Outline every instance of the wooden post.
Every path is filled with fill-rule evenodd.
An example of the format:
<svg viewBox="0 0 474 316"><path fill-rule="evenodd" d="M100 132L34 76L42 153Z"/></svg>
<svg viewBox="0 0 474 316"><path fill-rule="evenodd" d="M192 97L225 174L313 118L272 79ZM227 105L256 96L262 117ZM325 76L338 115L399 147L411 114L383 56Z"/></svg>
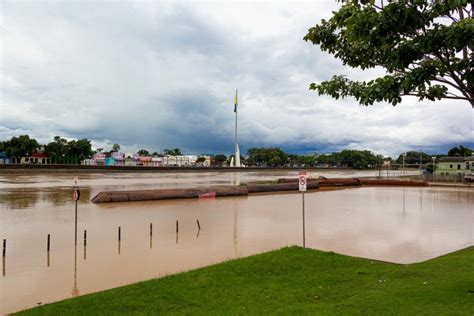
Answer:
<svg viewBox="0 0 474 316"><path fill-rule="evenodd" d="M87 230L84 230L84 236L83 245L86 246L87 244Z"/></svg>
<svg viewBox="0 0 474 316"><path fill-rule="evenodd" d="M118 230L118 241L121 241L121 228L119 225Z"/></svg>
<svg viewBox="0 0 474 316"><path fill-rule="evenodd" d="M50 249L50 234L48 234L47 237L47 250L49 253Z"/></svg>
<svg viewBox="0 0 474 316"><path fill-rule="evenodd" d="M197 225L199 230L201 229L200 223L198 219L195 221L197 221Z"/></svg>
<svg viewBox="0 0 474 316"><path fill-rule="evenodd" d="M2 275L5 276L6 276L6 239L3 239L3 244L2 267Z"/></svg>
<svg viewBox="0 0 474 316"><path fill-rule="evenodd" d="M151 222L150 224L150 238L152 236L153 232L153 226Z"/></svg>
<svg viewBox="0 0 474 316"><path fill-rule="evenodd" d="M176 221L176 233L180 232L179 231L179 224L177 219Z"/></svg>

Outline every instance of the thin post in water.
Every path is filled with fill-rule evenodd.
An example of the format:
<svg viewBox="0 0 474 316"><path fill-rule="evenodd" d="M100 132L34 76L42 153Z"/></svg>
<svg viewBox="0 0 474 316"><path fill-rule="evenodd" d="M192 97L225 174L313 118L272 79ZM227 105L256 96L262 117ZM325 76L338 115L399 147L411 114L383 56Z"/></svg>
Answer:
<svg viewBox="0 0 474 316"><path fill-rule="evenodd" d="M88 246L87 245L87 230L84 230L83 243L84 247Z"/></svg>
<svg viewBox="0 0 474 316"><path fill-rule="evenodd" d="M199 230L201 230L201 228L199 220L197 218L196 222L197 220L197 225Z"/></svg>
<svg viewBox="0 0 474 316"><path fill-rule="evenodd" d="M47 237L47 250L49 253L50 249L50 234L48 234Z"/></svg>
<svg viewBox="0 0 474 316"><path fill-rule="evenodd" d="M121 241L121 228L119 225L118 230L118 241Z"/></svg>
<svg viewBox="0 0 474 316"><path fill-rule="evenodd" d="M153 232L153 225L154 224L150 223L150 238L152 236Z"/></svg>
<svg viewBox="0 0 474 316"><path fill-rule="evenodd" d="M179 224L177 219L176 222L176 244L178 244L178 242L179 236L178 238L179 232Z"/></svg>
<svg viewBox="0 0 474 316"><path fill-rule="evenodd" d="M5 276L6 276L6 239L3 239L3 248L2 265L2 275Z"/></svg>

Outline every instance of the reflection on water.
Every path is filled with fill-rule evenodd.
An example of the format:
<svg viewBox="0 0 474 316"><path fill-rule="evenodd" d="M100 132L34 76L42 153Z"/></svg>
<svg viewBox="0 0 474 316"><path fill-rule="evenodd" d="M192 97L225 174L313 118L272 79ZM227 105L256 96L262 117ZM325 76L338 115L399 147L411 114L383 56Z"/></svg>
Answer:
<svg viewBox="0 0 474 316"><path fill-rule="evenodd" d="M78 231L84 231L83 254L74 245L74 206L69 188L58 188L67 192L67 198L59 203L42 199L42 193L53 188L39 189L36 207L16 208L6 207L3 200L0 209L0 239L8 239L8 254L2 265L3 276L0 280L0 313L7 313L49 302L200 267L229 259L302 243L301 194L285 194L198 200L157 201L103 204L92 204L84 200L79 204ZM472 245L474 237L474 190L447 188L388 188L361 188L305 194L306 214L306 246L351 255L401 263L418 262ZM46 254L45 240L48 234L52 235L51 251ZM9 188L11 194L25 195L22 189ZM47 265L43 260L47 254Z"/></svg>
<svg viewBox="0 0 474 316"><path fill-rule="evenodd" d="M39 190L27 189L2 189L0 192L0 209L20 209L33 208L43 204L43 205L62 206L68 204L72 198L72 188L48 188ZM86 187L81 189L81 201L89 201L91 198L91 193L90 188Z"/></svg>

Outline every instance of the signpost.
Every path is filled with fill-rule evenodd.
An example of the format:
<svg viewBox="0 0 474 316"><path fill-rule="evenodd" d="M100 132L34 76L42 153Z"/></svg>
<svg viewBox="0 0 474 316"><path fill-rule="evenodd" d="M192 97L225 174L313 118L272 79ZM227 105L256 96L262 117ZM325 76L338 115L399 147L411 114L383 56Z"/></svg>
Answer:
<svg viewBox="0 0 474 316"><path fill-rule="evenodd" d="M80 198L80 191L78 187L77 186L77 177L74 177L73 197L73 199L75 202L75 245L77 245L77 211L78 201Z"/></svg>
<svg viewBox="0 0 474 316"><path fill-rule="evenodd" d="M307 175L305 171L300 171L299 174L298 178L299 180L299 191L303 192L302 193L302 208L303 226L303 246L305 249L305 204L304 193L307 189Z"/></svg>

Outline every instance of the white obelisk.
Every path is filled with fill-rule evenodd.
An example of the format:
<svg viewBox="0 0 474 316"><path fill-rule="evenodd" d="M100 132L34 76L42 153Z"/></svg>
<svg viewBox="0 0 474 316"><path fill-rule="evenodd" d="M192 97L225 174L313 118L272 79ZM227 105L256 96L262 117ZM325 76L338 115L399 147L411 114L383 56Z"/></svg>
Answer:
<svg viewBox="0 0 474 316"><path fill-rule="evenodd" d="M237 106L238 108L238 90L236 90L235 98L234 102L235 122L235 152L234 167L240 167L240 151L238 143L238 117L238 111Z"/></svg>

